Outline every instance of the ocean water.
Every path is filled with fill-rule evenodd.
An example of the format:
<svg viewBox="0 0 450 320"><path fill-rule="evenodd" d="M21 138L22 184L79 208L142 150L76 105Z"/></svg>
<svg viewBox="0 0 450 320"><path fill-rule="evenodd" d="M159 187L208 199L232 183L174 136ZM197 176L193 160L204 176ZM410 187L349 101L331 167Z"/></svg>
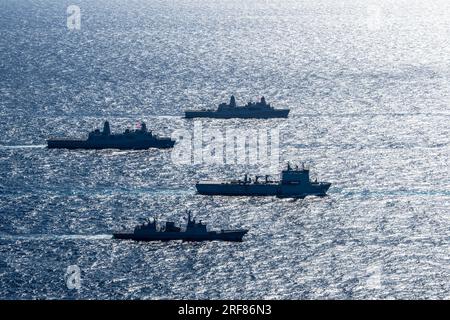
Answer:
<svg viewBox="0 0 450 320"><path fill-rule="evenodd" d="M450 3L446 1L365 1L185 0L181 1L57 0L2 0L0 6L0 299L152 299L169 298L214 299L250 298L305 299L450 298L450 177L449 173L450 123ZM263 95L276 107L292 108L287 120L202 120L202 128L275 130L279 138L279 157L275 172L288 161L307 163L316 178L333 183L327 197L298 200L242 197L228 198L195 195L195 180L236 178L246 173L265 174L266 167L254 164L176 163L170 151L74 151L45 149L45 139L53 135L79 137L110 119L113 131L120 131L143 119L157 134L171 136L178 128L192 130L192 122L182 119L184 108L215 106L234 94L240 104ZM186 208L213 228L249 228L242 243L209 242L205 243L137 243L111 240L112 231L130 228L151 216L183 223ZM67 28L67 6L78 5L82 16L79 30ZM70 265L80 269L79 289L68 284Z"/></svg>

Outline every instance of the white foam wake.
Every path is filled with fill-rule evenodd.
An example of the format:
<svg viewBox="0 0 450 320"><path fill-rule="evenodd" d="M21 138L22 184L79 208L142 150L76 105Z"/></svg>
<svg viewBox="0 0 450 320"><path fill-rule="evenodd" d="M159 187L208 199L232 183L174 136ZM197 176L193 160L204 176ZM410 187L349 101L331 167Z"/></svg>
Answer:
<svg viewBox="0 0 450 320"><path fill-rule="evenodd" d="M43 234L21 235L14 235L0 234L0 239L7 240L32 240L41 241L64 240L105 240L112 239L112 235L110 234L85 235L81 234L63 235L53 235Z"/></svg>
<svg viewBox="0 0 450 320"><path fill-rule="evenodd" d="M1 145L0 148L3 149L21 149L38 148L44 148L47 146L45 145Z"/></svg>

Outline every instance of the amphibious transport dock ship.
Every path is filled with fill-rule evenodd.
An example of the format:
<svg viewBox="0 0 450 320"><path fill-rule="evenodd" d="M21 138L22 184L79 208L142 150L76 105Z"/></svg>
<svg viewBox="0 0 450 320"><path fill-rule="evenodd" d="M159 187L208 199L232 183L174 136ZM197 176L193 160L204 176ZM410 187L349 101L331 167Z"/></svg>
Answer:
<svg viewBox="0 0 450 320"><path fill-rule="evenodd" d="M303 167L305 166L292 168L288 162L287 170L281 171L281 181L271 181L267 175L264 180L260 181L260 175L253 180L245 175L244 180L218 181L203 181L196 183L196 188L199 194L208 195L241 196L276 196L281 198L285 197L292 198L303 198L309 195L320 196L325 196L327 191L332 183L324 182L310 181L309 169Z"/></svg>
<svg viewBox="0 0 450 320"><path fill-rule="evenodd" d="M276 109L267 104L264 97L261 98L260 102L248 102L248 104L244 106L237 106L234 96L231 96L230 103L228 104L224 103L220 104L216 110L209 109L207 110L185 110L185 118L219 118L223 119L238 118L258 118L262 119L275 118L287 118L290 110L288 109Z"/></svg>
<svg viewBox="0 0 450 320"><path fill-rule="evenodd" d="M48 139L47 142L48 148L82 149L137 149L160 148L172 148L176 142L172 139L155 135L151 131L147 131L147 127L143 121L140 125L140 129L134 130L127 129L123 134L115 134L111 133L109 122L105 120L103 131L97 129L89 133L87 140L75 139L64 139L66 138Z"/></svg>
<svg viewBox="0 0 450 320"><path fill-rule="evenodd" d="M221 230L220 232L214 231L208 231L205 224L200 221L197 223L195 219L191 219L190 211L188 214L188 221L185 230L181 230L181 228L176 226L174 222L166 222L164 227L158 228L156 220L136 226L133 232L129 233L113 233L113 239L125 239L139 241L167 241L172 240L195 241L211 241L215 240L228 241L242 241L243 236L249 231L244 229L240 230Z"/></svg>

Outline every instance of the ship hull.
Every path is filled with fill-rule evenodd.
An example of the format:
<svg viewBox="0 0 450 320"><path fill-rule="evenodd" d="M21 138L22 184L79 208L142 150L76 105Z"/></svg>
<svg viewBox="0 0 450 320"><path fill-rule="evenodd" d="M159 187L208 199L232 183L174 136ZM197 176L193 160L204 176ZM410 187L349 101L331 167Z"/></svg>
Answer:
<svg viewBox="0 0 450 320"><path fill-rule="evenodd" d="M140 150L152 148L157 148L164 149L174 147L175 141L167 139L168 140L132 141L134 142L126 141L95 141L83 140L49 139L47 143L48 148L75 149L110 149L133 150Z"/></svg>
<svg viewBox="0 0 450 320"><path fill-rule="evenodd" d="M329 183L320 183L308 185L292 184L237 184L215 183L197 183L196 188L198 193L204 195L240 196L276 196L282 198L303 198L307 196L325 196L331 184Z"/></svg>
<svg viewBox="0 0 450 320"><path fill-rule="evenodd" d="M114 239L118 239L140 241L170 241L174 240L191 241L224 241L241 242L243 237L249 230L237 230L235 231L213 232L209 232L205 234L200 234L181 232L157 232L150 234L137 235L133 233L114 233L113 236Z"/></svg>
<svg viewBox="0 0 450 320"><path fill-rule="evenodd" d="M185 111L185 118L215 118L224 119L241 118L252 119L256 118L258 119L281 118L287 118L290 110L288 109L274 109L276 110L262 111L241 111L237 110L232 112L230 111L225 112L215 111L201 111L189 110Z"/></svg>

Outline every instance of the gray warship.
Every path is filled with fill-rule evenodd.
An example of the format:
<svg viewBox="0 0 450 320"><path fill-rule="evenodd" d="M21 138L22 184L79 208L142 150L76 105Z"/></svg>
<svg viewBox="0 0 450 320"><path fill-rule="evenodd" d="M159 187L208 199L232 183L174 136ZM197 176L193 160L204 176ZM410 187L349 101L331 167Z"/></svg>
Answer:
<svg viewBox="0 0 450 320"><path fill-rule="evenodd" d="M47 144L48 148L82 149L137 149L160 148L172 148L176 142L170 138L160 137L147 130L146 124L142 122L139 129L133 130L126 129L124 133L118 134L111 133L109 122L105 120L103 128L103 132L97 129L89 133L88 137L85 141L81 139L53 138L47 140Z"/></svg>
<svg viewBox="0 0 450 320"><path fill-rule="evenodd" d="M263 96L259 102L248 102L248 104L244 106L237 106L236 101L234 96L231 96L229 104L221 103L216 110L211 109L201 110L185 110L185 118L219 118L223 119L238 118L257 118L261 119L276 118L287 118L290 110L288 109L276 109L266 102Z"/></svg>
<svg viewBox="0 0 450 320"><path fill-rule="evenodd" d="M300 168L298 166L292 167L288 162L287 169L281 172L281 180L277 181L270 181L270 176L266 175L264 180L260 181L261 176L257 176L254 180L245 175L244 180L218 181L202 181L196 183L196 188L199 194L206 195L241 196L275 196L281 198L303 198L309 195L320 196L325 196L327 191L332 184L328 182L324 182L310 181L309 169L304 166Z"/></svg>
<svg viewBox="0 0 450 320"><path fill-rule="evenodd" d="M173 222L166 222L164 227L158 229L157 223L154 219L151 221L135 227L133 232L127 233L113 233L113 238L140 241L168 241L172 240L195 241L211 241L215 240L240 242L248 230L244 229L238 230L234 230L208 231L205 224L200 221L196 223L195 219L191 219L191 215L188 211L188 222L184 231Z"/></svg>

